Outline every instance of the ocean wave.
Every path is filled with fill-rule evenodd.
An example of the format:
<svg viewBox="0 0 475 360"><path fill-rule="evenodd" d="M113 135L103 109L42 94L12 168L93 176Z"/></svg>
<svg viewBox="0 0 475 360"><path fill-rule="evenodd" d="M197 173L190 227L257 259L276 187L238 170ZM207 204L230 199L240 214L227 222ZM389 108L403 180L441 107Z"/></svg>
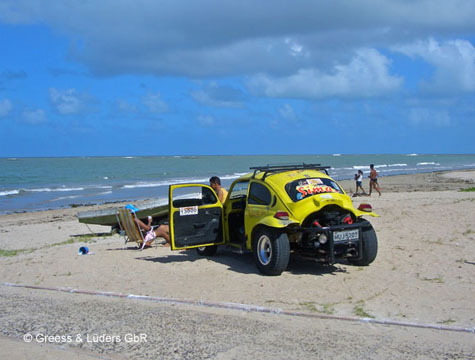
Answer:
<svg viewBox="0 0 475 360"><path fill-rule="evenodd" d="M48 201L53 202L57 201L73 199L78 198L83 196L79 195L72 195L70 196L66 196L53 199L52 199Z"/></svg>
<svg viewBox="0 0 475 360"><path fill-rule="evenodd" d="M66 192L79 191L83 191L86 189L83 187L79 187L69 188L65 187L57 188L52 188L46 187L48 188L39 188L27 189L23 188L17 189L12 190L0 191L0 196L17 195L28 193L55 192ZM104 189L110 189L113 187L109 186L99 186L95 188Z"/></svg>
<svg viewBox="0 0 475 360"><path fill-rule="evenodd" d="M181 178L179 179L169 179L164 181L152 182L141 182L129 184L118 186L118 188L126 189L143 188L147 188L167 186L175 184L199 183L204 184L208 184L210 178ZM219 176L221 180L233 180L238 178L244 175L248 174L248 172L244 172L242 173L237 173L226 175L221 175Z"/></svg>
<svg viewBox="0 0 475 360"><path fill-rule="evenodd" d="M431 165L435 165L439 166L440 164L441 163L431 162L420 162L422 163L417 163L417 166L424 166Z"/></svg>
<svg viewBox="0 0 475 360"><path fill-rule="evenodd" d="M0 196L16 195L20 193L20 190L8 190L6 191L2 191L0 192Z"/></svg>
<svg viewBox="0 0 475 360"><path fill-rule="evenodd" d="M412 156L410 157L420 156L416 153L411 153L413 154L408 154L405 156Z"/></svg>
<svg viewBox="0 0 475 360"><path fill-rule="evenodd" d="M401 163L396 163L394 164L385 164L375 165L374 168L381 169L383 169L389 167L407 167L408 165L409 164ZM370 167L367 165L356 165L351 168L344 168L342 169L349 170L351 169L356 170L365 170L363 169L369 170Z"/></svg>
<svg viewBox="0 0 475 360"><path fill-rule="evenodd" d="M186 155L177 155L173 156L173 158L180 159L198 159L199 157L200 156Z"/></svg>
<svg viewBox="0 0 475 360"><path fill-rule="evenodd" d="M72 188L60 187L62 188L48 188L28 189L22 189L23 191L36 192L63 192L78 191L82 191L86 189L82 187Z"/></svg>
<svg viewBox="0 0 475 360"><path fill-rule="evenodd" d="M133 184L129 184L121 186L121 188L127 189L140 188L146 188L155 187L168 186L174 184L198 183L207 183L209 179L202 178L200 179L171 179L166 181L156 182L142 182Z"/></svg>
<svg viewBox="0 0 475 360"><path fill-rule="evenodd" d="M236 179L242 176L247 174L247 172L245 173L235 173L231 175L226 175L220 176L220 179L223 180L231 180Z"/></svg>
<svg viewBox="0 0 475 360"><path fill-rule="evenodd" d="M90 188L99 189L112 189L113 187L109 185L102 185L98 186L94 186Z"/></svg>

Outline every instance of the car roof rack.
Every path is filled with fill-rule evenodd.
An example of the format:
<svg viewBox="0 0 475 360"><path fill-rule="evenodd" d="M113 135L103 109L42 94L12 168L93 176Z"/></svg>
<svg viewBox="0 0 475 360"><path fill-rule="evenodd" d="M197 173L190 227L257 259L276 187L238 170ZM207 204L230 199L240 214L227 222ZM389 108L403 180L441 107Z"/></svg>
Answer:
<svg viewBox="0 0 475 360"><path fill-rule="evenodd" d="M332 167L328 166L323 166L320 164L308 164L304 163L300 164L278 165L271 165L251 167L249 169L254 170L253 177L254 179L257 173L264 172L263 181L269 175L282 172L296 170L303 170L307 169L318 170L323 170L328 176L328 171L326 171Z"/></svg>

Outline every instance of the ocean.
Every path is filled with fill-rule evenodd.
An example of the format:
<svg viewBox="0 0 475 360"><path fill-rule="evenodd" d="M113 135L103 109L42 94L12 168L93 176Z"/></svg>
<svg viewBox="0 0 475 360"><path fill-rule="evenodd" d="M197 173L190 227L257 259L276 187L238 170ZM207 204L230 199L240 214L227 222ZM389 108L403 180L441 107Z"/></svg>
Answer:
<svg viewBox="0 0 475 360"><path fill-rule="evenodd" d="M46 158L0 158L0 213L22 212L111 202L166 198L169 184L191 182L208 183L208 179L215 175L220 177L224 186L228 187L234 179L250 171L248 167L272 164L315 163L331 166L329 174L337 180L351 179L360 168L367 176L369 172L369 165L374 164L380 176L464 169L475 169L475 154L458 155L402 154L360 155L332 154L334 155L258 155L236 156L169 156L137 157L68 157Z"/></svg>

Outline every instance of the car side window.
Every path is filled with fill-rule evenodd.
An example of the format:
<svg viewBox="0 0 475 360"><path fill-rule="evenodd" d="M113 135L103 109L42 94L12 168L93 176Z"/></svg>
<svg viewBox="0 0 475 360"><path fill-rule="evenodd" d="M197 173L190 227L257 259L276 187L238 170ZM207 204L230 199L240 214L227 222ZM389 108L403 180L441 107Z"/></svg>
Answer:
<svg viewBox="0 0 475 360"><path fill-rule="evenodd" d="M173 206L176 208L181 207L194 206L198 206L214 204L218 202L218 200L213 190L209 188L205 187L195 186L186 186L173 189Z"/></svg>
<svg viewBox="0 0 475 360"><path fill-rule="evenodd" d="M239 182L235 184L229 195L230 200L231 199L244 198L246 197L249 183L250 182L247 181L243 182Z"/></svg>
<svg viewBox="0 0 475 360"><path fill-rule="evenodd" d="M249 192L248 201L249 204L266 205L270 205L271 201L271 194L267 187L259 183L255 182L251 183Z"/></svg>

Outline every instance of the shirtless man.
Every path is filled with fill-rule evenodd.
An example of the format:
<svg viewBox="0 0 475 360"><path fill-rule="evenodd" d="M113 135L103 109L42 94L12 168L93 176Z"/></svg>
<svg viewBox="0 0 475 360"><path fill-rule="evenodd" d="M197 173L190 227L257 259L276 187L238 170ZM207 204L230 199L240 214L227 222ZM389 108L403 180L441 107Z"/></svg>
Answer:
<svg viewBox="0 0 475 360"><path fill-rule="evenodd" d="M221 186L221 182L219 177L215 176L214 176L209 179L210 185L214 190L218 196L219 199L222 204L223 204L226 198L228 193L227 190L222 187Z"/></svg>
<svg viewBox="0 0 475 360"><path fill-rule="evenodd" d="M381 196L381 193L378 182L377 181L378 174L376 170L375 171L374 166L372 163L370 166L370 173L369 177L370 179L369 190L369 194L370 196L373 188L379 193L379 196Z"/></svg>

